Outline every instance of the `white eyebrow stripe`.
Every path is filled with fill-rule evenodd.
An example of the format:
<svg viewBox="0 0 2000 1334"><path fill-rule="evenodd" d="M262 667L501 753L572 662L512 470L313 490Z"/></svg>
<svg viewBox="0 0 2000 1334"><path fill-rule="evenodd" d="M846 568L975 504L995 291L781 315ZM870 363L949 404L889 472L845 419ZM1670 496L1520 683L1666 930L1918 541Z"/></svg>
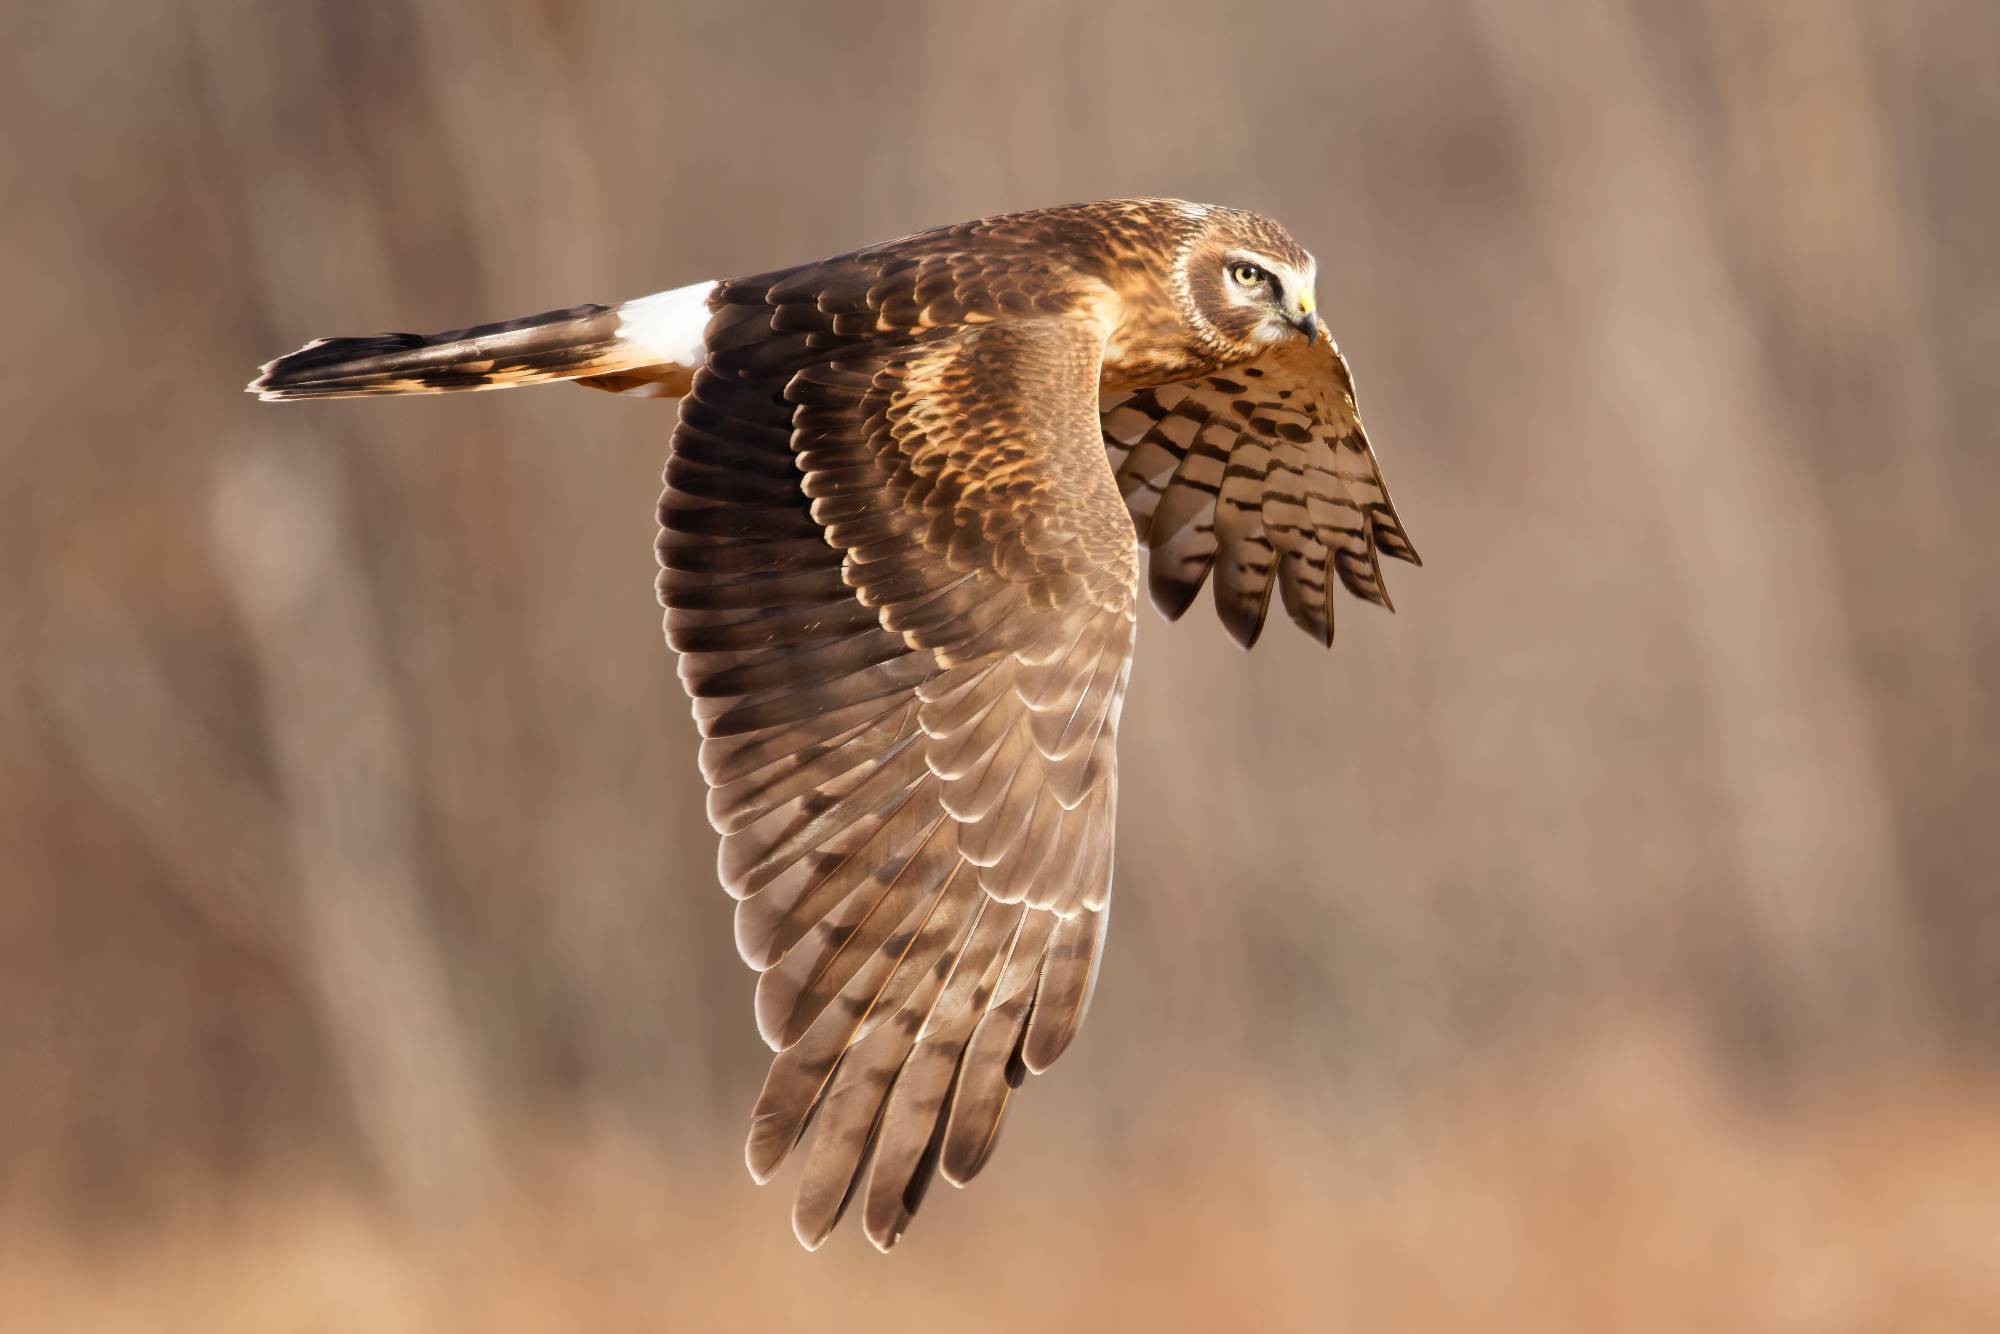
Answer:
<svg viewBox="0 0 2000 1334"><path fill-rule="evenodd" d="M1228 263L1249 262L1274 273L1285 272L1295 272L1289 263L1258 252L1243 250L1231 250L1226 257Z"/></svg>
<svg viewBox="0 0 2000 1334"><path fill-rule="evenodd" d="M1230 266L1244 262L1252 263L1272 274L1276 281L1277 295L1281 303L1290 302L1297 293L1314 290L1314 278L1307 273L1302 273L1290 263L1258 252L1241 249L1234 249L1226 253L1226 264ZM1232 284L1232 300L1236 299Z"/></svg>

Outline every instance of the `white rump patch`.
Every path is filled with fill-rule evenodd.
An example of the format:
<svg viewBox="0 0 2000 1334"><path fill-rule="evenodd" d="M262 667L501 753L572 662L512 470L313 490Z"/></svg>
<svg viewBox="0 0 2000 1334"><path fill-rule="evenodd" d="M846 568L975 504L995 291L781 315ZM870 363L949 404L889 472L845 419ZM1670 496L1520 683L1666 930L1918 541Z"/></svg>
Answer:
<svg viewBox="0 0 2000 1334"><path fill-rule="evenodd" d="M717 285L711 280L625 302L618 307L621 339L644 351L660 363L681 367L691 372L704 363L706 355L704 333L710 314L706 301Z"/></svg>

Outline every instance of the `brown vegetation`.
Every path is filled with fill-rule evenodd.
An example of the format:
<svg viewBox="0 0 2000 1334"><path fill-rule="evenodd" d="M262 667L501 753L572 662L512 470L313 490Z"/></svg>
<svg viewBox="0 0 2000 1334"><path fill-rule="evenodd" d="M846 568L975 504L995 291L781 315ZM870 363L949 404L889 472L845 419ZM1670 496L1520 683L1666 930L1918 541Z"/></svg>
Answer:
<svg viewBox="0 0 2000 1334"><path fill-rule="evenodd" d="M2000 746L2000 488L1991 418L1996 321L1993 11L1954 1L1527 5L1488 0L1208 5L209 3L43 7L2 18L0 578L0 1327L139 1331L1060 1328L1982 1330L2000 1327ZM776 266L941 221L1035 203L1143 192L1211 198L1273 213L1321 257L1320 307L1356 365L1362 407L1426 566L1396 581L1397 617L1344 605L1332 654L1277 630L1245 658L1200 609L1177 627L1148 619L1123 735L1118 916L1094 1013L1074 1051L1020 1100L992 1169L966 1194L941 1189L890 1260L848 1236L809 1258L736 1160L762 1063L651 581L652 504L672 408L559 389L410 402L264 407L237 392L256 363L315 334L439 328Z"/></svg>

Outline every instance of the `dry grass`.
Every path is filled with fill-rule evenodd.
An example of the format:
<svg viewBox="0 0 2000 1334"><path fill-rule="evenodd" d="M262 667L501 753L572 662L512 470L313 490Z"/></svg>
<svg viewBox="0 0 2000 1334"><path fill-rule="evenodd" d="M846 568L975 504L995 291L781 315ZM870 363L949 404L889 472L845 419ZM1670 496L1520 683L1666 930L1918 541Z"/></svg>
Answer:
<svg viewBox="0 0 2000 1334"><path fill-rule="evenodd" d="M1533 1087L1469 1089L1357 1144L1273 1153L1298 1137L1294 1109L1238 1105L1183 1137L1127 1146L1119 1168L1078 1164L1066 1186L1023 1188L1019 1145L975 1191L933 1200L923 1228L886 1260L845 1232L815 1257L798 1253L783 1224L783 1199L734 1176L664 1158L623 1127L545 1134L513 1189L453 1224L410 1227L341 1189L301 1185L189 1205L106 1244L65 1243L29 1226L0 1230L0 1310L34 1314L33 1328L112 1334L263 1334L693 1330L1081 1330L1660 1331L1723 1330L1778 1334L1980 1334L2000 1320L2000 1089L1931 1087L1778 1113L1731 1104L1678 1045L1627 1039L1551 1072Z"/></svg>
<svg viewBox="0 0 2000 1334"><path fill-rule="evenodd" d="M1818 1332L2000 1329L2000 820L2000 453L1995 443L2000 6L1965 0L1240 0L639 2L546 0L76 0L0 12L0 908L0 1330L145 1331L1100 1328ZM238 392L254 364L317 334L439 328L765 269L936 223L1037 203L1149 192L1267 210L1321 257L1320 296L1426 568L1391 571L1398 616L1345 606L1330 656L1279 625L1246 657L1199 606L1176 627L1147 616L1121 739L1118 910L1091 1019L1073 1053L1023 1094L992 1172L963 1198L944 1189L886 1261L847 1232L810 1258L788 1236L785 1196L744 1182L734 1152L762 1068L673 662L660 646L649 545L672 407L562 390L276 409Z"/></svg>

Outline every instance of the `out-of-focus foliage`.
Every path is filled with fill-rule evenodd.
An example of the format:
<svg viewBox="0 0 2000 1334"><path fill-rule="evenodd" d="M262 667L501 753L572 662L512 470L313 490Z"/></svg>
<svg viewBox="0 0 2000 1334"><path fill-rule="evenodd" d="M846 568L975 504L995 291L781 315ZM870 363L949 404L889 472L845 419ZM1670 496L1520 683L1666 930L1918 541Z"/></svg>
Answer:
<svg viewBox="0 0 2000 1334"><path fill-rule="evenodd" d="M1992 1329L1999 1318L2000 1028L2000 451L1995 448L2000 10L1955 0L1524 4L1503 0L1069 4L94 3L0 17L0 1125L0 1325L158 1330L1061 1327ZM1320 297L1426 569L1391 569L1396 618L1347 602L1330 655L1278 627L1244 657L1200 607L1176 627L1148 617L1124 729L1117 922L1091 1020L1069 1058L1023 1096L993 1166L970 1193L936 1193L892 1262L847 1234L809 1258L734 1163L762 1065L693 762L693 733L651 598L652 506L673 408L562 389L451 398L266 407L238 392L254 365L317 334L440 328L769 268L986 211L1141 192L1229 202L1276 215L1321 259Z"/></svg>

